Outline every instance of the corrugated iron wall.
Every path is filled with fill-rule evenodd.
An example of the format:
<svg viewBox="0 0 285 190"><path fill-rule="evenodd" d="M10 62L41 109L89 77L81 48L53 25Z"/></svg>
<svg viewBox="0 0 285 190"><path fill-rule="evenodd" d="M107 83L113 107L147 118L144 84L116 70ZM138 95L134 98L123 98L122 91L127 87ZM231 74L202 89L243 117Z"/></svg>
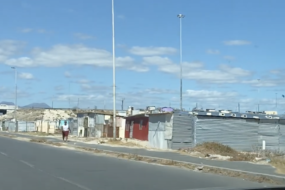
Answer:
<svg viewBox="0 0 285 190"><path fill-rule="evenodd" d="M258 134L258 143L260 148L262 145L262 141L265 140L266 144L266 149L274 150L278 151L279 149L279 139L283 137L281 136L284 136L284 132L282 135L282 133L279 129L279 120L273 119L261 119L260 121L259 119Z"/></svg>
<svg viewBox="0 0 285 190"><path fill-rule="evenodd" d="M37 131L35 122L19 121L18 122L18 132L32 132ZM15 132L16 130L16 126L15 122L11 121L5 121L4 130L7 130L11 132Z"/></svg>
<svg viewBox="0 0 285 190"><path fill-rule="evenodd" d="M171 142L170 144L172 137L172 125L173 119L172 114L150 114L149 117L149 126L148 137L149 145L152 147L160 149L171 149Z"/></svg>
<svg viewBox="0 0 285 190"><path fill-rule="evenodd" d="M183 148L190 147L194 146L194 139L195 119L196 121L195 116L192 115L187 112L174 112L173 115L173 122L171 146L171 149L178 149Z"/></svg>
<svg viewBox="0 0 285 190"><path fill-rule="evenodd" d="M204 142L218 142L222 144L227 145L233 148L238 150L251 151L258 143L258 122L253 119L226 118L206 116L197 116L196 126L195 141L197 145Z"/></svg>
<svg viewBox="0 0 285 190"><path fill-rule="evenodd" d="M266 143L266 149L270 150L281 151L285 151L285 122L284 118L279 119L270 119L269 120L270 116L260 115L251 115L247 114L246 117L241 117L242 113L232 118L230 114L219 115L215 114L207 115L207 113L203 113L196 116L197 120L196 121L194 137L195 145L205 142L218 142L222 144L227 145L237 150L246 151L255 151L262 147L262 142L265 141Z"/></svg>

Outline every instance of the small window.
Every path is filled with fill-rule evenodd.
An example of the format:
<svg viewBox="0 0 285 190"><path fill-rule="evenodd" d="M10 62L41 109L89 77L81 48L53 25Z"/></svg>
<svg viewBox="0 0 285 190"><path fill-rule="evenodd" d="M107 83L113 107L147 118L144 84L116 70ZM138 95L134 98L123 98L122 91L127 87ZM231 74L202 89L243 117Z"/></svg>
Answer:
<svg viewBox="0 0 285 190"><path fill-rule="evenodd" d="M143 124L143 120L140 120L139 130L142 130Z"/></svg>

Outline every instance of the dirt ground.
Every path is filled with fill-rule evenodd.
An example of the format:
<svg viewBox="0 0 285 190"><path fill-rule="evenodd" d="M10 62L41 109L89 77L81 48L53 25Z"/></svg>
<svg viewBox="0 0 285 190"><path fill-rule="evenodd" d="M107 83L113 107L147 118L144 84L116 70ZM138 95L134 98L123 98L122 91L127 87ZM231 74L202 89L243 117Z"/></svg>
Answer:
<svg viewBox="0 0 285 190"><path fill-rule="evenodd" d="M259 152L241 152L237 151L230 147L219 143L213 142L206 142L201 144L200 144L193 148L181 149L177 151L181 153L183 153L181 154L192 156L217 160L238 161L246 161L255 163L260 164L269 164L276 168L276 172L280 174L285 174L285 153L275 152L265 152L262 154Z"/></svg>

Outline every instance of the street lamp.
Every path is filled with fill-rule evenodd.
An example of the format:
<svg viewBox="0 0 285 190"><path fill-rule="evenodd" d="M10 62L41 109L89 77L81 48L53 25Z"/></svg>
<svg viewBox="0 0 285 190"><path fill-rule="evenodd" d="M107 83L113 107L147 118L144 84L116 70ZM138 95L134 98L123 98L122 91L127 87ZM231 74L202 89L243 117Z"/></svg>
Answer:
<svg viewBox="0 0 285 190"><path fill-rule="evenodd" d="M17 102L17 71L16 67L12 67L10 68L14 69L15 77L15 98L14 113L14 117L16 129L16 132L18 130L17 127L17 118L16 114Z"/></svg>
<svg viewBox="0 0 285 190"><path fill-rule="evenodd" d="M114 0L112 0L112 47L113 53L112 51L113 67L113 138L116 139L116 106L116 85L115 70L116 66L115 65L115 31L114 14Z"/></svg>
<svg viewBox="0 0 285 190"><path fill-rule="evenodd" d="M182 110L182 18L183 18L186 16L182 14L178 14L177 17L179 18L180 22L180 110Z"/></svg>

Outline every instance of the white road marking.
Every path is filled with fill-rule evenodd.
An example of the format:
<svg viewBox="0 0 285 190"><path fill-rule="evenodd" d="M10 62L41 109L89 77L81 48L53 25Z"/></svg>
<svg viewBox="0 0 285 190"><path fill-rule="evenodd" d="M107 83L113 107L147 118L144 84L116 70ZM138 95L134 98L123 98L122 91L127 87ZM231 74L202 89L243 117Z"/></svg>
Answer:
<svg viewBox="0 0 285 190"><path fill-rule="evenodd" d="M21 160L20 159L21 162L27 165L32 168L34 168L34 165L31 164L25 161Z"/></svg>
<svg viewBox="0 0 285 190"><path fill-rule="evenodd" d="M58 179L59 179L66 182L76 186L84 190L92 190L86 187L71 181L61 177L58 177Z"/></svg>
<svg viewBox="0 0 285 190"><path fill-rule="evenodd" d="M6 153L2 152L0 152L2 155L7 156L8 156Z"/></svg>

